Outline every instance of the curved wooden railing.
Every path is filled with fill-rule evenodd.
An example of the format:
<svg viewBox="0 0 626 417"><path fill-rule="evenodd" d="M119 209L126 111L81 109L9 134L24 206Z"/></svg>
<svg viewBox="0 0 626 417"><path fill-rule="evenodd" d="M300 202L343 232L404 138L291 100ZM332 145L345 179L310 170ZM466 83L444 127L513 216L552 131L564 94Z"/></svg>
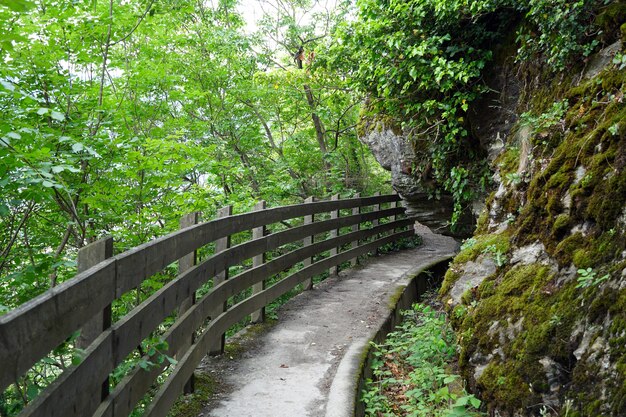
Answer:
<svg viewBox="0 0 626 417"><path fill-rule="evenodd" d="M257 205L252 212L232 216L230 209L221 210L221 218L194 225L197 216L185 220L190 226L107 259L112 253L111 239L98 242L94 247L100 259L82 262L83 267L95 264L82 272L79 253L79 274L0 318L0 394L81 327L87 338L82 362L63 371L54 382L25 407L20 415L48 417L128 416L149 390L156 389L156 393L144 412L145 416L166 416L173 403L187 385L202 357L223 347L223 335L232 326L251 314L256 321L262 320L264 307L302 282L310 289L312 278L382 246L413 234L411 219L396 219L405 209L396 206L400 197L389 195L314 202L310 199L303 204L265 209L264 203ZM109 374L174 313L176 321L160 336L168 345L166 354L176 358L177 362L164 372L168 361L145 370L137 366L109 391ZM179 275L117 321L111 324L110 305L117 299L178 260ZM216 253L196 264L194 252L211 243L216 243ZM299 263L303 266L266 289L267 279ZM252 267L226 280L228 268L253 258ZM228 236L251 230L253 238L230 248ZM268 234L267 225L283 223L294 218L300 225ZM226 301L251 287L253 294L227 309ZM285 244L292 250L266 262L263 254L278 249L285 251ZM213 285L209 292L195 301L195 291L212 279ZM155 380L160 376L166 381L155 388ZM328 256L313 262L313 257L327 252ZM350 215L340 215L342 210L350 210Z"/></svg>

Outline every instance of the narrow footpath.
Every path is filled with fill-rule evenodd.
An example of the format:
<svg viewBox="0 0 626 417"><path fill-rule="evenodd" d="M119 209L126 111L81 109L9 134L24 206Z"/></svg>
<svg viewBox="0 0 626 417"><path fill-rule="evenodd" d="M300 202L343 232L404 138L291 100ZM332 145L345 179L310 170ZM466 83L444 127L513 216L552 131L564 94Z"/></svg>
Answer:
<svg viewBox="0 0 626 417"><path fill-rule="evenodd" d="M457 243L451 238L435 234L422 225L417 231L424 241L420 247L370 258L362 265L328 278L310 291L306 291L291 300L280 309L278 322L266 330L253 335L237 337L236 343L240 352L205 358L199 370L212 376L217 382L216 393L200 416L207 417L329 417L350 416L360 358L369 341L387 318L394 295L415 275L430 265L451 258L457 249Z"/></svg>

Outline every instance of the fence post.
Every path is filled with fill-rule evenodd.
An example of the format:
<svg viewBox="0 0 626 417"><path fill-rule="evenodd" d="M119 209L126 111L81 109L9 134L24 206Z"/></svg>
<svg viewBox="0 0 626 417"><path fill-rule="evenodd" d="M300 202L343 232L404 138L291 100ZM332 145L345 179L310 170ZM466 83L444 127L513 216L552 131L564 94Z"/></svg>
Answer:
<svg viewBox="0 0 626 417"><path fill-rule="evenodd" d="M113 256L113 237L107 236L78 250L77 265L78 273L83 272L101 262ZM85 349L105 330L111 327L111 305L108 305L102 312L98 313L83 326L80 334L76 341L77 348ZM102 382L101 395L101 400L105 399L109 393L109 378Z"/></svg>
<svg viewBox="0 0 626 417"><path fill-rule="evenodd" d="M352 208L352 215L356 215L360 214L361 210L360 206ZM352 225L352 232L354 232L359 231L360 227L360 223L358 221L357 223ZM353 267L357 265L358 263L358 257L357 257L350 259L351 266ZM359 245L359 241L358 240L352 242L351 246L353 249L358 247ZM360 198L361 194L357 193L356 195L355 193L355 198Z"/></svg>
<svg viewBox="0 0 626 417"><path fill-rule="evenodd" d="M378 203L373 206L373 212L377 212L381 210L381 205L382 204ZM372 227L375 227L379 225L379 219L374 219L372 222ZM373 196L378 197L382 194L379 192L375 192ZM379 254L379 250L378 246L377 246L374 253L377 255ZM380 234L376 234L374 237L374 240L380 238Z"/></svg>
<svg viewBox="0 0 626 417"><path fill-rule="evenodd" d="M397 208L398 206L398 202L396 201L394 201L390 203L390 208ZM394 222L396 221L398 216L394 214L391 218L391 221ZM392 194L395 195L397 195L397 191L393 190ZM397 229L394 228L391 233L395 233Z"/></svg>
<svg viewBox="0 0 626 417"><path fill-rule="evenodd" d="M308 236L303 239L303 246L309 246L313 244L314 240L314 236ZM305 290L309 290L312 289L313 285L312 277L304 281L303 284ZM310 224L314 222L314 215L305 215L304 218L304 224ZM313 257L309 257L304 259L303 263L304 267L310 266L313 261ZM311 196L304 200L304 203L311 203L315 201L315 197Z"/></svg>
<svg viewBox="0 0 626 417"><path fill-rule="evenodd" d="M263 307L256 311L251 314L251 321L254 323L260 323L265 321L265 307ZM253 239L262 238L264 235L266 230L265 226L261 226L253 229ZM253 257L253 267L261 266L265 261L265 253L263 253ZM265 280L253 285L253 294L259 293L264 290L266 285L266 281ZM254 211L258 211L266 209L266 201L261 201L254 206Z"/></svg>
<svg viewBox="0 0 626 417"><path fill-rule="evenodd" d="M197 251L194 251L180 258L178 262L178 271L179 275L194 267L197 263ZM182 229L197 224L200 218L200 212L192 212L182 217L179 222L180 229ZM196 301L196 294L194 290L188 298L182 301L178 310L178 316L181 316L183 313L194 305ZM177 357L182 357L195 341L194 333L193 331L187 342L183 343L177 354ZM194 392L194 375L192 375L185 385L184 390L184 394L189 394Z"/></svg>
<svg viewBox="0 0 626 417"><path fill-rule="evenodd" d="M225 334L222 334L218 341L209 348L209 354L214 355L221 354L224 352L225 340ZM231 244L231 240L230 235L216 240L215 245L215 252L216 254L229 248ZM228 279L228 267L223 270L214 277L213 282L214 287ZM211 319L214 319L227 310L227 300L220 306L216 306L210 313ZM217 218L224 218L232 215L233 210L233 206L229 205L222 208L217 211Z"/></svg>
<svg viewBox="0 0 626 417"><path fill-rule="evenodd" d="M339 265L336 264L329 269L329 275L337 275L339 271ZM339 229L332 229L329 234L329 238L332 239L338 237L339 233ZM330 218L335 219L339 218L339 209L330 212ZM334 256L338 254L338 247L333 247L330 251L330 257ZM331 201L337 201L341 198L339 194L336 194L331 197Z"/></svg>

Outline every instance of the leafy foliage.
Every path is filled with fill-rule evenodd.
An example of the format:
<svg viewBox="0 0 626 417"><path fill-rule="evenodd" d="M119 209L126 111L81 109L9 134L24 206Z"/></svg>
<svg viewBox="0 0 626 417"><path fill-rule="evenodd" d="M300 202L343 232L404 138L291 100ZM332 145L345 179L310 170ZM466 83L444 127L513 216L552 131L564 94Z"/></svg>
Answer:
<svg viewBox="0 0 626 417"><path fill-rule="evenodd" d="M0 0L0 177L0 315L12 309L75 275L77 250L104 235L113 235L117 253L176 230L181 216L199 210L206 220L213 218L218 207L232 204L236 213L249 210L258 200L266 200L269 206L296 203L309 196L385 192L387 177L356 138L355 128L359 99L347 90L346 81L321 67L314 71L312 58L300 70L289 54L267 47L271 21L289 29L275 39L286 45L300 38L320 39L306 44L311 50L346 10L343 6L316 24L305 24L267 10L255 33L248 33L237 1L196 2L191 0L118 2L114 0L91 2ZM69 341L0 396L0 414L15 415L31 398L26 394L44 389L70 361L77 349ZM118 320L177 275L175 265L113 302L113 319ZM113 384L134 367L170 362L158 353L166 349L159 341L171 318L114 372ZM295 14L307 13L314 6L310 1L285 2ZM320 118L321 137L310 115L313 111ZM143 358L154 349L154 361Z"/></svg>
<svg viewBox="0 0 626 417"><path fill-rule="evenodd" d="M599 43L593 37L598 33L593 27L593 11L606 2L598 0L560 1L534 0L528 1L506 0L491 1L433 0L395 1L363 0L358 3L358 21L345 25L339 32L335 55L350 57L352 80L355 86L370 98L369 111L378 117L382 114L402 122L402 130L412 139L418 160L430 162L414 172L422 177L429 176L435 182L433 193L444 191L451 193L456 201L456 216L467 202L487 184L488 170L477 161L483 152L477 139L471 137L468 113L471 103L488 90L482 80L485 67L493 58L493 52L517 26L518 59L527 62L544 63L553 71L560 71L573 64L573 57L590 54Z"/></svg>
<svg viewBox="0 0 626 417"><path fill-rule="evenodd" d="M459 384L460 377L449 372L449 365L456 353L455 337L453 331L446 323L445 317L428 305L415 304L412 310L402 311L404 320L397 330L389 334L387 340L381 345L372 344L374 349L372 367L374 378L368 379L361 398L365 405L366 416L471 416L477 416L481 401L472 395L468 395Z"/></svg>

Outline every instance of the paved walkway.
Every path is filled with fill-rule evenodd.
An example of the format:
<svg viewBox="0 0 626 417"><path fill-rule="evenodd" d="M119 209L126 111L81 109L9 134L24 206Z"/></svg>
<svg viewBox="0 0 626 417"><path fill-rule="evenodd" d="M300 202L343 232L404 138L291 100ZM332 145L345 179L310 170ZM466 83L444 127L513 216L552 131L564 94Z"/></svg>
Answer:
<svg viewBox="0 0 626 417"><path fill-rule="evenodd" d="M312 290L303 293L291 300L280 309L278 323L262 334L240 338L243 353L205 359L201 366L204 372L213 373L220 388L200 415L206 417L316 417L350 415L350 400L358 372L354 363L355 351L358 356L388 316L390 300L409 279L427 266L452 256L457 246L453 239L433 234L427 228L418 230L424 241L421 247L371 258L361 266L341 273L322 282Z"/></svg>

